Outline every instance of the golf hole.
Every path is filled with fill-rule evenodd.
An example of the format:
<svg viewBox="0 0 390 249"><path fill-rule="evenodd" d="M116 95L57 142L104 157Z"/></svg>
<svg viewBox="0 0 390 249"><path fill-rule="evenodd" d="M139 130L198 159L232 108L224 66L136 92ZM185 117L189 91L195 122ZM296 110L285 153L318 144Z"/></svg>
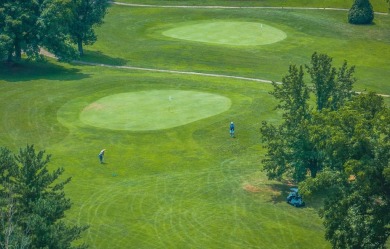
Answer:
<svg viewBox="0 0 390 249"><path fill-rule="evenodd" d="M84 108L80 114L80 120L84 123L96 127L115 130L123 130L140 131L165 129L183 125L221 113L229 109L232 101L228 98L220 95L194 91L168 90L153 90L151 91L130 92L111 95L102 98L90 104Z"/></svg>

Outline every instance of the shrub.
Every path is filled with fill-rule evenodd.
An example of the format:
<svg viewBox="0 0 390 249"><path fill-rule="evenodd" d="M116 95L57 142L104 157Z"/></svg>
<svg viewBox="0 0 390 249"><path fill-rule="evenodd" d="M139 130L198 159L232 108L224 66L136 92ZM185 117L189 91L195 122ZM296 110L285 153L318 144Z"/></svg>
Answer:
<svg viewBox="0 0 390 249"><path fill-rule="evenodd" d="M371 24L374 18L374 13L373 8L369 0L355 0L354 3L349 11L348 16L348 22L352 24Z"/></svg>

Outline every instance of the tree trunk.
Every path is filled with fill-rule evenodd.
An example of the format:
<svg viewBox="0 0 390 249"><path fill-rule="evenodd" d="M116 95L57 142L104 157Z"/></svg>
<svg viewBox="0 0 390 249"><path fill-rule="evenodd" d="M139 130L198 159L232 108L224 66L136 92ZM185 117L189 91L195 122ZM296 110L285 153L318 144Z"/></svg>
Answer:
<svg viewBox="0 0 390 249"><path fill-rule="evenodd" d="M13 51L11 48L8 52L7 61L8 63L12 62L13 56Z"/></svg>
<svg viewBox="0 0 390 249"><path fill-rule="evenodd" d="M79 38L77 44L78 42L78 47L79 55L82 56L84 55L83 47L82 40L83 39Z"/></svg>
<svg viewBox="0 0 390 249"><path fill-rule="evenodd" d="M16 61L20 61L21 59L21 48L20 43L19 41L15 41L14 45L15 53L15 59Z"/></svg>
<svg viewBox="0 0 390 249"><path fill-rule="evenodd" d="M310 160L309 165L310 174L312 178L315 178L317 174L318 168L318 162L317 160L313 161L315 160Z"/></svg>

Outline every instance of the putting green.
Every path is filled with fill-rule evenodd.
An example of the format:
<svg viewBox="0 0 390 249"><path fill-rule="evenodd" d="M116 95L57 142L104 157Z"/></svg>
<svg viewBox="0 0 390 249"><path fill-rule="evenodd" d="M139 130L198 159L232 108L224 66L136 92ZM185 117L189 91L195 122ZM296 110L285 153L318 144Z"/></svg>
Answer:
<svg viewBox="0 0 390 249"><path fill-rule="evenodd" d="M253 45L262 45L274 43L284 39L288 36L284 32L271 26L265 24L254 22L210 21L193 24L185 23L179 24L179 27L173 28L163 32L163 35L174 38L202 42L220 44L244 46Z"/></svg>
<svg viewBox="0 0 390 249"><path fill-rule="evenodd" d="M180 126L221 113L229 109L231 105L230 99L219 95L201 92L191 91L169 90L151 90L153 91L130 92L111 95L102 98L90 104L84 108L80 115L80 120L84 123L96 127L117 130L128 130L139 131L165 129Z"/></svg>

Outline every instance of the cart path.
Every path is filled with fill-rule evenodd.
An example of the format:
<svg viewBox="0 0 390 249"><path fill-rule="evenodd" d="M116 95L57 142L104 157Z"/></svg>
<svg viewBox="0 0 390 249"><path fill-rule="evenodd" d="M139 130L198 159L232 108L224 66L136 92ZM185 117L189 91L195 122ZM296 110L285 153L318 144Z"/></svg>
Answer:
<svg viewBox="0 0 390 249"><path fill-rule="evenodd" d="M280 82L264 79L246 77L230 75L219 74L209 73L204 73L187 71L183 71L163 69L147 68L131 66L122 66L106 64L99 63L74 60L72 63L91 66L97 66L111 68L131 70L145 71L156 72L176 74L191 75L201 76L208 77L227 78L241 80L251 81L269 84L275 83L278 84L283 84ZM57 59L53 54L41 48L41 54L48 57L52 58ZM390 95L384 94L376 94L383 97L390 97ZM363 92L355 92L360 94Z"/></svg>
<svg viewBox="0 0 390 249"><path fill-rule="evenodd" d="M75 63L87 65L98 66L106 67L123 69L136 70L146 71L159 72L166 73L179 74L192 75L205 76L212 77L227 78L243 80L260 82L265 83L269 83L270 85L273 81L269 80L254 78L245 77L229 75L217 74L209 73L205 73L186 71L182 71L163 69L159 69L147 68L131 66L120 66L105 64L91 62L79 61L72 61ZM281 82L276 82L277 84L281 84Z"/></svg>
<svg viewBox="0 0 390 249"><path fill-rule="evenodd" d="M161 5L139 4L125 3L121 2L111 1L110 3L117 5L133 7L147 7L170 8L182 8L205 9L276 9L299 10L322 10L345 11L349 11L349 9L341 8L329 8L325 7L321 8L317 7L278 7L244 6L198 6L170 5ZM78 61L78 63L84 64L95 65L110 67L121 68L135 70L140 70L149 71L170 73L183 74L196 75L213 77L217 77L237 79L252 81L271 84L273 82L277 84L281 84L281 82L277 82L263 79L252 78L236 76L216 74L205 73L193 72L181 71L158 69L154 69L137 67L129 66L115 66L104 64L93 63L85 62ZM374 12L375 14L384 15L388 15L388 13L380 12ZM383 97L390 97L390 95L382 94L377 94ZM355 92L360 94L363 92Z"/></svg>
<svg viewBox="0 0 390 249"><path fill-rule="evenodd" d="M349 11L349 9L342 8L316 7L275 7L253 6L218 6L200 5L196 6L174 5L163 5L141 4L127 3L112 1L109 2L112 4L133 7L144 7L165 8L182 8L203 9L276 9L297 10L323 10L344 11ZM384 15L388 15L388 13L380 12L374 12L375 14Z"/></svg>

